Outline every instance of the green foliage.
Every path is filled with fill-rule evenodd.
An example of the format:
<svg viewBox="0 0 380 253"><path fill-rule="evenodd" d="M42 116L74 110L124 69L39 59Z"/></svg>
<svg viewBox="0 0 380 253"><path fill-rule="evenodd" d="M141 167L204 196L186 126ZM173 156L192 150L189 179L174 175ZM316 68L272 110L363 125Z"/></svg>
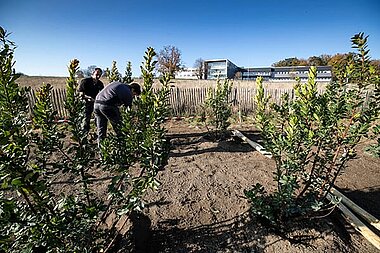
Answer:
<svg viewBox="0 0 380 253"><path fill-rule="evenodd" d="M369 56L369 50L367 44L368 38L361 33L354 36L351 40L354 46L352 47L357 49L359 53L354 55L353 54L353 58L346 68L349 75L343 77L348 78L348 82L352 83L356 83L360 88L364 88L370 85L371 89L368 91L372 93L370 101L366 103L368 103L369 113L373 114L376 119L377 119L376 124L372 125L371 138L376 140L376 143L366 148L366 150L373 154L376 157L380 157L380 126L379 122L380 114L380 73L378 68L374 65ZM354 64L357 62L362 64Z"/></svg>
<svg viewBox="0 0 380 253"><path fill-rule="evenodd" d="M65 136L56 123L57 111L53 110L51 93L52 87L50 84L43 84L36 95L36 102L33 109L34 116L32 120L34 130L31 134L31 142L37 146L38 148L34 150L35 157L36 161L34 166L39 169L39 173L45 173L47 176L55 172L55 170L60 168L54 163L50 163L49 159L56 151L63 152L63 142L62 140Z"/></svg>
<svg viewBox="0 0 380 253"><path fill-rule="evenodd" d="M119 71L118 70L116 65L117 63L118 62L114 61L113 60L111 70L109 71L106 71L106 76L110 82L117 81L122 81L122 77ZM108 68L106 69L108 70Z"/></svg>
<svg viewBox="0 0 380 253"><path fill-rule="evenodd" d="M25 214L30 214L36 212L35 208L31 203L31 197L27 196L28 204L23 204L18 201L16 195L13 196L8 193L13 191L24 197L30 189L28 181L32 181L36 174L35 170L27 164L30 148L28 134L31 130L27 123L28 115L28 106L26 96L26 89L19 87L16 82L18 76L13 68L14 64L13 57L15 47L14 43L7 39L8 35L7 31L0 27L0 69L0 143L1 147L0 152L0 183L1 187L0 198L0 239L4 244L0 245L2 251L6 251L10 250L9 243L21 233L17 229L17 225L12 224L12 221L22 220L28 216L20 217L20 210L25 210Z"/></svg>
<svg viewBox="0 0 380 253"><path fill-rule="evenodd" d="M170 77L167 73L160 80L162 87L156 91L153 90L153 73L156 62L153 60L156 54L152 47L148 49L144 57L145 62L141 69L142 74L144 81L142 93L139 98L134 100L132 109L123 110L122 117L122 123L120 129L120 135L116 136L110 136L102 145L102 151L105 161L112 166L108 170L116 170L120 172L120 180L114 182L112 195L125 200L122 208L119 213L129 212L133 209L140 209L144 206L141 200L141 196L146 190L150 188L154 189L158 187L159 183L156 178L157 172L167 164L169 149L169 145L165 137L166 131L163 124L169 112L168 101L170 89L169 85ZM138 175L131 174L130 170L131 166L137 166L140 171ZM120 185L123 180L132 187L127 191Z"/></svg>
<svg viewBox="0 0 380 253"><path fill-rule="evenodd" d="M79 67L79 61L75 59L70 62L70 64L68 68L69 74L66 87L67 93L65 107L68 112L68 121L67 130L71 133L70 140L71 138L71 143L62 159L64 163L64 170L80 177L82 184L81 192L85 198L87 207L92 207L96 203L92 203L90 195L89 182L90 177L88 172L96 161L94 159L96 146L88 141L87 131L82 126L85 119L85 104L79 93L77 92L78 88L78 83L75 77L75 74Z"/></svg>
<svg viewBox="0 0 380 253"><path fill-rule="evenodd" d="M132 75L132 66L130 61L128 61L126 67L125 74L124 78L122 75L118 70L116 65L117 63L118 62L114 61L113 60L111 69L110 71L107 67L106 72L106 76L110 82L117 81L122 82L128 84L133 82Z"/></svg>
<svg viewBox="0 0 380 253"><path fill-rule="evenodd" d="M232 88L232 84L229 79L225 79L222 84L220 80L217 80L217 85L215 89L209 89L207 97L205 101L205 110L203 118L207 125L209 122L212 126L212 129L209 129L209 132L214 135L216 139L224 137L230 124L228 121L232 114L232 102L229 100L231 95Z"/></svg>
<svg viewBox="0 0 380 253"><path fill-rule="evenodd" d="M376 143L369 146L364 149L375 157L380 158L380 125L378 124L373 127L373 134L376 141Z"/></svg>
<svg viewBox="0 0 380 253"><path fill-rule="evenodd" d="M123 79L123 83L129 84L133 82L135 80L132 77L132 65L130 61L128 61L127 64L125 72L125 76L121 79Z"/></svg>
<svg viewBox="0 0 380 253"><path fill-rule="evenodd" d="M276 163L276 170L273 177L278 188L272 193L268 194L260 184L256 184L252 189L245 191L246 196L252 201L252 212L269 220L273 225L280 226L295 217L309 217L326 210L330 207L331 203L326 202L326 195L338 176L346 166L347 161L355 156L355 147L361 138L367 136L372 122L378 117L379 109L379 97L372 96L366 107L366 92L375 84L377 88L379 84L379 76L374 74L370 66L367 45L367 38L361 33L352 38L353 47L357 49L358 53L354 54L351 61L342 70L343 77L340 82L332 82L321 95L317 92L316 73L316 67L311 67L309 71L309 78L307 83L297 83L294 87L295 99L290 102L287 93L282 99L281 105L269 104L269 98L265 96L261 78L257 79L258 90L255 98L256 102L256 118L257 126L261 130L265 148L272 153Z"/></svg>
<svg viewBox="0 0 380 253"><path fill-rule="evenodd" d="M72 195L68 194L60 196L56 195L51 180L55 174L69 171L84 175L84 167L89 165L88 159L94 151L86 147L87 141L84 133L76 124L84 116L80 113L83 108L83 103L76 92L76 82L74 75L77 70L78 61L72 61L70 67L70 77L67 82L67 100L66 107L70 114L71 147L65 149L63 142L63 129L58 127L55 121L57 112L53 108L51 97L51 88L50 84L44 84L38 92L33 112L32 124L28 123L29 113L26 93L26 89L20 88L16 82L17 76L13 68L13 43L6 39L7 34L1 27L1 67L0 101L1 109L0 114L1 130L0 134L1 144L0 158L1 164L0 168L1 190L0 196L1 236L1 250L8 252L84 252L89 249L97 250L102 241L100 238L101 230L93 231L93 226L97 212L89 201L89 195L87 185L83 185L83 190ZM86 181L85 175L80 181Z"/></svg>
<svg viewBox="0 0 380 253"><path fill-rule="evenodd" d="M16 83L18 76L13 68L14 43L7 39L7 33L0 27L1 54L0 93L0 252L103 252L112 246L119 232L115 227L118 220L110 225L104 222L111 213L123 214L141 206L141 198L147 189L157 187L158 183L155 177L159 169L166 164L168 157L168 144L165 138L165 129L161 126L167 112L168 84L169 78L162 78L163 89L153 94L152 64L151 59L154 55L153 49L149 49L146 57L147 61L144 74L145 89L140 99L134 102L135 111L129 110L123 114L123 135L111 140L104 159L105 167L112 178L108 191L110 199L105 196L96 196L92 184L96 181L91 169L103 166L95 156L96 144L88 140L86 131L80 126L84 116L84 104L77 90L77 82L75 75L79 68L79 60L72 60L68 68L69 74L67 81L67 96L65 107L68 112L68 124L58 126L56 120L57 113L53 108L51 96L52 85L44 84L37 93L36 103L32 111L33 119L29 120L30 112L28 107L27 90ZM75 184L60 183L57 187L57 178L75 178ZM132 165L141 169L140 175L132 175L128 170ZM111 145L114 141L123 144L126 150Z"/></svg>

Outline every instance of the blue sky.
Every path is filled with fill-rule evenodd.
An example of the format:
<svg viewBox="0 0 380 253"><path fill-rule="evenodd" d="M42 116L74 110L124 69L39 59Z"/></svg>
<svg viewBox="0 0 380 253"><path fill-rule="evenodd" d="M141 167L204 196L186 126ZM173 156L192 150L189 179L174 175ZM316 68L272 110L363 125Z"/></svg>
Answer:
<svg viewBox="0 0 380 253"><path fill-rule="evenodd" d="M351 52L350 38L359 31L369 35L369 45L373 59L380 59L380 1L374 0L353 1L349 0L288 1L278 0L267 1L245 0L224 1L206 0L177 1L163 0L110 0L101 2L84 0L0 0L0 25L11 33L11 38L18 46L15 53L16 71L31 75L54 76L67 76L67 66L71 58L79 58L81 68L86 68L91 65L96 65L102 68L110 67L113 60L117 60L119 71L124 72L127 61L132 61L133 76L139 76L144 53L147 47L153 47L158 53L164 46L171 45L176 46L181 52L184 65L192 68L197 58L212 59L228 58L237 65L243 67L263 67L289 57L307 58L315 55Z"/></svg>

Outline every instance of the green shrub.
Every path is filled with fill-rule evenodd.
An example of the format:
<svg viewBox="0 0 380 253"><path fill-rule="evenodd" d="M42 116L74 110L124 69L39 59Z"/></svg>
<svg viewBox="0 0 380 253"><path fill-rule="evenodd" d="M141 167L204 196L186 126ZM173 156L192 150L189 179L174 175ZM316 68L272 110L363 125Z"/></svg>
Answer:
<svg viewBox="0 0 380 253"><path fill-rule="evenodd" d="M123 83L127 83L128 84L133 82L135 80L132 77L132 65L130 61L128 61L126 66L125 75L123 78Z"/></svg>
<svg viewBox="0 0 380 253"><path fill-rule="evenodd" d="M51 96L52 87L45 83L38 92L31 122L28 105L27 90L16 83L18 76L13 68L14 43L8 40L6 31L0 27L0 146L0 252L100 252L111 248L123 227L115 229L120 216L142 206L141 198L146 190L157 187L158 183L155 177L159 169L167 164L169 148L165 138L165 130L162 125L167 109L167 99L169 92L166 84L170 79L162 78L163 88L155 94L151 90L154 52L150 47L145 58L147 62L143 71L145 88L139 100L135 101L133 110L129 110L123 114L123 135L115 139L129 149L123 150L110 144L105 153L104 165L96 157L97 145L87 139L87 134L81 126L84 116L84 106L83 101L77 91L77 81L74 76L79 67L79 60L71 60L69 67L69 76L67 80L67 98L65 107L68 112L68 124L57 125L56 120L57 113L53 108ZM92 186L98 178L91 172L95 168L104 168L112 179L107 192L110 196L98 196ZM55 185L57 178L75 178L75 182L70 185ZM128 169L133 166L141 169L141 173L133 176ZM110 226L105 221L112 214L117 214Z"/></svg>
<svg viewBox="0 0 380 253"><path fill-rule="evenodd" d="M227 79L225 79L222 84L220 80L217 80L217 84L215 89L210 88L205 102L204 108L204 112L202 116L203 121L204 121L209 132L215 139L219 139L224 138L227 134L227 129L230 125L229 121L228 121L232 114L232 102L228 99L230 99L232 87L232 83ZM211 127L208 127L210 123Z"/></svg>
<svg viewBox="0 0 380 253"><path fill-rule="evenodd" d="M153 77L153 72L157 61L153 60L156 54L153 48L148 48L145 57L145 64L141 68L142 75L144 82L142 92L139 98L134 100L132 109L126 110L122 110L122 123L120 129L121 136L111 135L106 139L102 145L102 154L106 162L111 166L108 170L116 170L122 174L119 181L112 188L117 196L126 200L124 208L121 213L127 212L134 208L140 209L144 206L141 201L141 195L149 188L155 189L160 184L155 178L158 171L164 167L167 163L169 152L169 144L165 136L167 130L162 126L169 112L169 106L168 102L170 91L169 83L171 77L167 74L159 79L163 87L154 93L153 86L154 82ZM138 164L140 173L134 176L129 173L130 166ZM126 185L132 185L132 190L127 192L119 186L124 180Z"/></svg>
<svg viewBox="0 0 380 253"><path fill-rule="evenodd" d="M277 187L273 193L267 193L262 185L256 184L251 190L246 190L245 194L252 203L251 209L254 214L265 218L273 224L280 227L287 221L297 217L309 217L329 209L332 203L326 202L326 196L338 176L346 166L348 160L355 156L355 147L361 138L367 136L372 122L378 115L379 98L371 97L367 107L365 104L367 91L374 85L379 86L379 77L374 74L369 64L369 59L367 47L367 38L361 33L352 38L353 47L358 51L347 65L343 66L341 79L328 85L325 91L321 94L317 91L316 74L316 67L311 67L309 71L309 80L305 83L298 82L294 87L295 99L290 102L288 94L283 95L281 105L269 104L269 98L265 96L261 78L257 79L258 90L255 98L256 102L256 120L258 128L262 131L261 135L266 149L271 152L276 163L274 177Z"/></svg>
<svg viewBox="0 0 380 253"><path fill-rule="evenodd" d="M105 76L107 77L110 82L117 81L119 81L128 84L133 82L134 80L132 77L132 65L130 61L128 61L126 67L125 74L124 78L122 75L118 70L117 65L116 67L117 62L113 60L112 65L111 70L110 70L107 68L105 72Z"/></svg>
<svg viewBox="0 0 380 253"><path fill-rule="evenodd" d="M116 65L117 63L118 62L114 61L113 60L111 69L110 71L107 67L106 72L106 77L108 78L109 82L118 81L122 81L122 76L120 72L118 70Z"/></svg>

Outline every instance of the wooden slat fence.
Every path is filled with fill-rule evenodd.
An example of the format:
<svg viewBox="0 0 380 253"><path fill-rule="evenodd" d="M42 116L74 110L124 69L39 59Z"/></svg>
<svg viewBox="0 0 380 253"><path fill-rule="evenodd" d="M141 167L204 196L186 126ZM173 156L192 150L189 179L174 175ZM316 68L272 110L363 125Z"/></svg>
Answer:
<svg viewBox="0 0 380 253"><path fill-rule="evenodd" d="M191 116L199 115L202 111L202 107L207 97L208 89L210 89L205 87L185 88L176 87L171 89L171 93L169 97L170 109L170 117ZM231 101L233 105L233 112L239 112L244 115L252 113L254 109L254 97L256 93L256 88L232 88ZM52 92L53 107L58 113L58 117L62 119L68 116L64 107L64 105L66 98L66 89L53 89ZM289 95L289 99L294 99L294 93L293 89L266 89L265 91L266 95L270 95L271 97L270 101L280 104L282 95L287 92ZM28 96L28 101L31 109L34 105L36 100L36 95L34 90L31 90ZM367 93L368 98L372 93ZM320 90L319 92L324 92Z"/></svg>
<svg viewBox="0 0 380 253"><path fill-rule="evenodd" d="M53 109L57 111L58 115L58 118L62 119L67 117L67 113L65 108L64 106L66 98L66 89L53 89L52 92L51 97L53 104ZM36 102L36 90L31 89L27 96L30 110L31 115L32 113L32 109L34 106Z"/></svg>

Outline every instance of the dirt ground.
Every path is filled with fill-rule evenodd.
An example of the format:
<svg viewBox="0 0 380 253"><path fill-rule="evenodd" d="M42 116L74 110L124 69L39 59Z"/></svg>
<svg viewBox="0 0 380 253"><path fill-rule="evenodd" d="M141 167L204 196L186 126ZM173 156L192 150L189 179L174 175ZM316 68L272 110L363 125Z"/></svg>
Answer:
<svg viewBox="0 0 380 253"><path fill-rule="evenodd" d="M165 170L159 173L158 178L162 184L158 191L148 193L145 198L147 205L142 216L137 219L150 230L150 234L136 232L135 237L142 242L137 244L136 252L263 252L267 253L282 252L378 252L377 249L345 222L338 211L326 218L294 224L289 234L291 239L287 239L264 226L257 220L248 214L249 204L242 191L257 183L261 183L266 187L273 187L272 174L274 167L274 161L263 156L246 143L232 139L216 143L204 138L207 129L198 128L184 119L179 121L169 121L167 125L172 146L169 163ZM359 147L359 158L351 162L345 173L338 178L337 187L353 200L378 218L380 218L379 204L380 200L380 166L379 159L370 156L362 151L364 144ZM251 130L252 126L235 125L232 129L237 129L254 141L258 134Z"/></svg>
<svg viewBox="0 0 380 253"><path fill-rule="evenodd" d="M290 229L290 239L276 233L248 214L249 204L242 191L259 182L269 190L274 187L273 177L274 161L263 156L246 143L233 139L220 142L213 142L204 138L207 130L187 120L171 121L167 122L168 133L172 146L169 163L158 176L161 185L157 192L148 192L145 197L146 207L143 214L133 218L139 226L134 229L135 252L171 252L175 253L196 252L255 252L259 253L296 252L356 252L371 253L379 251L345 221L338 211L326 218L296 223ZM347 169L337 180L336 187L356 203L376 217L380 219L380 162L362 150L368 144L364 143L358 146L358 159L351 161ZM251 125L237 125L231 127L239 130L250 139L257 140L257 134ZM38 80L42 83L47 80ZM49 80L53 83L58 81Z"/></svg>

